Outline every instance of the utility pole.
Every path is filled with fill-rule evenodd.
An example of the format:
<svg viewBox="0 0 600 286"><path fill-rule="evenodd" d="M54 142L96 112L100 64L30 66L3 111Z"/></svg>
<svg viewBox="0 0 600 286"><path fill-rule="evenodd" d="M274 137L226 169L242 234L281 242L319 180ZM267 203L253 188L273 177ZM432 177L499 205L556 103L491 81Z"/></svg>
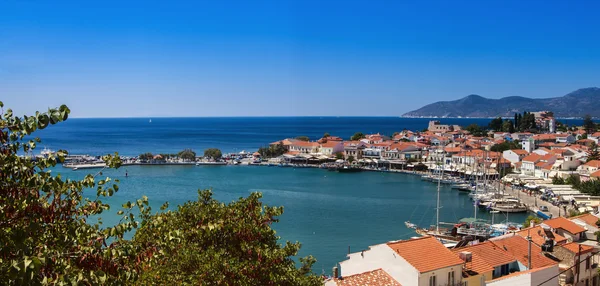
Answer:
<svg viewBox="0 0 600 286"><path fill-rule="evenodd" d="M530 234L530 227L528 230L527 242L528 240L528 270L531 270L532 266L531 257L531 246L532 240Z"/></svg>
<svg viewBox="0 0 600 286"><path fill-rule="evenodd" d="M576 270L577 270L577 279L574 284L577 285L578 281L579 283L580 272L581 254L581 245L579 244L578 250L578 254Z"/></svg>

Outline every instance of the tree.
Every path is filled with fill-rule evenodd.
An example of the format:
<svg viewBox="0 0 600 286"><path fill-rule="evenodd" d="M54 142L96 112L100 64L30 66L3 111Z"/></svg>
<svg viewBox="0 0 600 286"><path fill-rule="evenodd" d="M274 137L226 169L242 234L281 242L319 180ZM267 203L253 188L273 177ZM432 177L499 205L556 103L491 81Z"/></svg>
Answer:
<svg viewBox="0 0 600 286"><path fill-rule="evenodd" d="M593 121L591 115L587 114L584 116L583 123L583 127L585 131L586 129L587 134L591 134L595 132L597 127L595 123Z"/></svg>
<svg viewBox="0 0 600 286"><path fill-rule="evenodd" d="M323 138L331 137L329 136L331 135L327 132L325 132L323 136Z"/></svg>
<svg viewBox="0 0 600 286"><path fill-rule="evenodd" d="M132 202L126 202L116 214L122 219L115 225L100 225L95 218L111 208L101 200L112 195L120 189L110 178L97 179L103 172L86 176L80 181L63 179L47 169L64 160L68 152L60 150L46 158L33 159L18 155L34 150L41 139L32 137L35 131L66 120L71 110L64 106L28 117L15 117L10 109L3 113L0 124L0 234L0 280L2 285L34 285L51 284L94 285L194 284L199 285L321 285L321 279L312 274L310 269L315 260L311 257L300 259L301 265L298 269L292 259L300 247L299 243L285 243L282 247L270 224L278 221L276 217L282 214L283 208L263 206L260 202L261 194L255 193L227 206L213 199L209 191L199 192L199 201L187 203L175 210L152 215L147 196ZM116 154L103 156L108 168L118 168L122 162ZM125 239L125 233L141 227L132 239ZM166 203L161 210L168 208Z"/></svg>
<svg viewBox="0 0 600 286"><path fill-rule="evenodd" d="M361 132L356 132L351 138L352 142L353 141L359 140L365 138L365 135Z"/></svg>
<svg viewBox="0 0 600 286"><path fill-rule="evenodd" d="M335 158L339 160L339 159L343 159L344 158L344 154L342 152L338 152L336 153L335 154Z"/></svg>
<svg viewBox="0 0 600 286"><path fill-rule="evenodd" d="M300 258L301 265L297 269L293 257L297 254L301 244L287 242L281 245L275 232L271 226L283 212L283 208L265 206L260 202L261 193L252 193L249 197L240 199L229 204L224 204L212 198L212 193L207 190L198 192L198 200L179 206L177 211L167 211L143 218L145 222L135 235L134 242L140 249L158 249L164 254L143 264L148 269L141 276L139 284L174 285L186 284L221 285L322 285L321 278L311 274L310 269L316 260L312 257Z"/></svg>
<svg viewBox="0 0 600 286"><path fill-rule="evenodd" d="M503 121L501 117L497 117L490 121L490 122L488 125L491 130L497 131L501 131L503 126Z"/></svg>
<svg viewBox="0 0 600 286"><path fill-rule="evenodd" d="M529 227L532 220L536 225L541 223L542 221L541 219L535 216L531 215L527 217L523 225L525 227Z"/></svg>
<svg viewBox="0 0 600 286"><path fill-rule="evenodd" d="M145 207L148 200L140 199L137 204L126 203L128 212L120 223L114 226L102 226L97 223L88 223L89 219L100 214L109 209L109 205L103 202L101 198L111 196L118 191L117 185L111 183L111 178L95 179L102 174L88 175L80 181L66 180L54 175L48 169L63 161L68 152L61 150L47 157L34 160L27 157L20 158L18 152L28 153L34 150L41 140L32 136L35 131L66 120L70 112L67 106L63 105L57 109L50 109L44 113L37 113L33 116L15 117L11 109L6 110L0 120L0 181L2 185L0 189L0 260L0 282L9 285L71 284L124 284L133 282L141 269L138 261L147 255L123 239L123 234L138 225L128 214L135 207ZM120 163L119 157L106 155L103 159L109 167L118 167ZM89 199L83 196L83 189L95 189L95 195L88 194Z"/></svg>
<svg viewBox="0 0 600 286"><path fill-rule="evenodd" d="M277 144L273 144L268 147L262 147L258 149L258 151L264 159L265 158L271 158L278 157L286 153L288 151L287 150L281 141Z"/></svg>
<svg viewBox="0 0 600 286"><path fill-rule="evenodd" d="M196 157L196 152L195 152L191 149L185 149L177 154L177 156L185 161L195 161ZM206 151L205 152L206 154Z"/></svg>
<svg viewBox="0 0 600 286"><path fill-rule="evenodd" d="M310 138L308 136L299 136L294 139L296 139L302 141L308 141L306 142L310 141Z"/></svg>
<svg viewBox="0 0 600 286"><path fill-rule="evenodd" d="M513 122L509 120L505 120L502 124L502 129L501 127L502 132L514 133L514 127Z"/></svg>
<svg viewBox="0 0 600 286"><path fill-rule="evenodd" d="M204 157L215 159L218 159L222 157L222 153L220 149L214 148L209 148L204 151Z"/></svg>
<svg viewBox="0 0 600 286"><path fill-rule="evenodd" d="M514 129L517 129L519 125L518 118L519 120L519 117L517 113L515 113L514 118L514 123L513 121L514 126L513 124Z"/></svg>
<svg viewBox="0 0 600 286"><path fill-rule="evenodd" d="M552 184L557 185L563 185L565 184L565 180L562 178L557 176L553 176L555 177L552 177Z"/></svg>
<svg viewBox="0 0 600 286"><path fill-rule="evenodd" d="M152 160L153 158L153 154L148 152L146 153L141 154L137 157L141 160L145 161Z"/></svg>
<svg viewBox="0 0 600 286"><path fill-rule="evenodd" d="M598 150L598 145L594 142L593 141L590 145L589 149L589 153L587 158L587 162L594 160L600 160L600 154Z"/></svg>
<svg viewBox="0 0 600 286"><path fill-rule="evenodd" d="M351 163L354 161L355 161L355 160L354 156L350 155L351 156L348 156L347 160L350 164Z"/></svg>
<svg viewBox="0 0 600 286"><path fill-rule="evenodd" d="M497 152L502 152L508 150L516 149L520 149L520 146L518 141L514 140L515 141L505 141L501 143L493 145L490 149L490 151Z"/></svg>
<svg viewBox="0 0 600 286"><path fill-rule="evenodd" d="M465 128L470 134L477 137L481 137L486 135L485 131L479 125L475 123L471 124Z"/></svg>

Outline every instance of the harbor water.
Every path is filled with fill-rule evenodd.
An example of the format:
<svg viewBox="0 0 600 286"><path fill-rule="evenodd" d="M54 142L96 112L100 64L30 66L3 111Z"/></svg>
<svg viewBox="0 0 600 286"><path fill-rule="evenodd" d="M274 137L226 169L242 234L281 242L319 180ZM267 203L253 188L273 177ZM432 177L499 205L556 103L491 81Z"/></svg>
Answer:
<svg viewBox="0 0 600 286"><path fill-rule="evenodd" d="M437 185L431 182L422 181L419 176L405 174L374 172L342 173L310 168L291 168L256 166L231 166L130 166L115 170L105 170L102 175L120 179L120 191L106 201L114 207L102 217L106 225L117 222L116 212L125 201L137 199L144 195L148 196L154 210L158 210L164 201L169 201L171 209L186 201L197 199L197 189L212 189L217 200L229 202L254 192L262 192L264 203L273 206L284 206L284 213L274 227L282 240L302 242L301 256L314 255L318 261L314 268L317 273L324 271L328 273L335 263L344 260L349 248L353 252L365 249L370 245L417 236L414 230L406 228L404 221L410 221L423 228L435 224L435 213ZM464 217L473 217L475 208L466 193L442 186L440 190L440 222L455 222ZM52 171L71 178L82 178L85 174L99 170L73 170L57 167ZM508 220L523 223L526 214L511 214ZM478 209L477 217L492 219L487 211ZM501 214L496 214L495 222L507 219Z"/></svg>
<svg viewBox="0 0 600 286"><path fill-rule="evenodd" d="M148 196L155 211L167 200L174 209L177 205L197 198L197 190L211 188L218 199L227 203L255 191L263 192L265 204L284 207L285 213L274 227L282 240L299 241L303 245L300 255L314 255L318 261L314 269L318 274L322 271L329 273L332 266L345 258L349 247L352 252L365 249L370 245L416 236L415 231L406 228L404 222L408 220L422 228L435 224L436 184L424 181L413 175L375 172L339 173L319 169L242 166L127 166L117 170L104 170L103 175L120 179L120 191L106 201L114 207L102 219L108 225L116 222L116 212L125 201L137 199L144 195ZM66 149L72 154L100 155L115 152L132 157L145 152L160 153L175 153L186 148L192 148L200 154L206 148L216 147L226 152L252 151L279 139L304 135L318 140L325 132L347 138L356 132L390 134L403 129L418 130L427 128L428 118L367 117L255 117L251 118L152 118L152 122L146 118L106 119L72 119L36 133L42 139L39 148ZM442 185L441 196L440 222L455 222L461 218L474 216L474 206L466 194ZM88 173L94 173L99 170L76 170L57 167L52 171L71 178L81 178ZM486 126L490 119L442 119L442 123L466 125L474 123ZM510 221L522 223L527 215L517 214L509 216ZM489 214L484 210L478 210L478 218L489 218ZM496 215L496 222L507 219L502 215Z"/></svg>

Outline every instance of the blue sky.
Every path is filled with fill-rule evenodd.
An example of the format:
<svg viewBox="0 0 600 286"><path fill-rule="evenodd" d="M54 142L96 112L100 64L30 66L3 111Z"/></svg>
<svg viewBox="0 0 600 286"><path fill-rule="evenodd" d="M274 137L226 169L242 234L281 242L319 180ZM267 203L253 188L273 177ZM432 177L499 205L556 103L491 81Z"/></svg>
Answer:
<svg viewBox="0 0 600 286"><path fill-rule="evenodd" d="M551 97L560 96L580 88L600 85L600 24L596 17L600 1L314 1L96 1L8 1L0 1L0 99L18 114L30 113L65 103L71 108L73 117L233 116L330 115L397 116L426 104L441 100L454 100L472 93L496 99L506 96Z"/></svg>

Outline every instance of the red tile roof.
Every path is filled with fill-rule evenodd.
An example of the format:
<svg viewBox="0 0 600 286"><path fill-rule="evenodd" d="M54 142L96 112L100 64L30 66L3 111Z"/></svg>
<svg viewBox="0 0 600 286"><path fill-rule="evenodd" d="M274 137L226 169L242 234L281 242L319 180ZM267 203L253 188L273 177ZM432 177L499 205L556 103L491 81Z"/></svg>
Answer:
<svg viewBox="0 0 600 286"><path fill-rule="evenodd" d="M340 141L328 141L326 142L321 144L321 147L327 148L331 148L339 145L343 143Z"/></svg>
<svg viewBox="0 0 600 286"><path fill-rule="evenodd" d="M600 178L600 170L599 170L597 171L596 171L590 174L590 177L593 177Z"/></svg>
<svg viewBox="0 0 600 286"><path fill-rule="evenodd" d="M459 250L470 252L475 254L482 258L486 263L492 267L496 267L510 263L516 261L515 257L509 254L500 247L496 246L490 241L485 242L470 246L459 248Z"/></svg>
<svg viewBox="0 0 600 286"><path fill-rule="evenodd" d="M467 270L472 271L478 274L481 274L495 270L494 269L494 267L493 267L489 264L480 256L476 253L471 252L472 257L471 262L468 262L464 264L464 270ZM453 248L455 249L450 250L458 255L459 255L459 253L464 251L469 252L468 249L462 248L457 248L459 249ZM467 275L469 274L467 271Z"/></svg>
<svg viewBox="0 0 600 286"><path fill-rule="evenodd" d="M575 254L579 253L580 249L581 251L581 254L583 254L594 251L596 249L592 246L580 244L573 242L571 242L564 245L562 245L560 246L566 249ZM580 248L581 245L581 249Z"/></svg>
<svg viewBox="0 0 600 286"><path fill-rule="evenodd" d="M584 166L592 167L596 168L600 168L600 160L592 160L584 164Z"/></svg>
<svg viewBox="0 0 600 286"><path fill-rule="evenodd" d="M539 161L542 157L542 156L536 153L533 153L529 155L522 159L522 162L535 162Z"/></svg>
<svg viewBox="0 0 600 286"><path fill-rule="evenodd" d="M569 220L563 217L559 217L544 221L543 224L545 224L553 228L554 229L562 229L572 234L576 234L578 233L585 232L584 228Z"/></svg>
<svg viewBox="0 0 600 286"><path fill-rule="evenodd" d="M519 155L526 155L530 153L525 150L521 149L512 149L510 150Z"/></svg>
<svg viewBox="0 0 600 286"><path fill-rule="evenodd" d="M370 271L362 273L334 279L335 285L342 286L370 285L375 286L400 286L402 285L388 274L388 273L381 269Z"/></svg>
<svg viewBox="0 0 600 286"><path fill-rule="evenodd" d="M392 242L387 244L393 251L397 253L421 273L422 273L453 266L462 265L463 261L455 254L442 245L436 238L429 236L424 237L396 242Z"/></svg>
<svg viewBox="0 0 600 286"><path fill-rule="evenodd" d="M518 260L524 265L528 265L528 248L529 242L524 238L518 235L514 235L503 239L493 241L493 245L494 244L503 249L512 256ZM559 263L545 256L542 252L540 247L532 243L531 246L532 250L531 251L532 255L531 256L532 269L537 268L549 266L558 264Z"/></svg>
<svg viewBox="0 0 600 286"><path fill-rule="evenodd" d="M598 222L599 218L590 213L585 213L587 214L584 214L568 218L572 221L577 219L584 222L589 225L596 227L596 222ZM599 172L598 170L596 173Z"/></svg>
<svg viewBox="0 0 600 286"><path fill-rule="evenodd" d="M528 232L531 237L533 242L539 246L545 243L545 238L546 234L541 226L538 225L531 228L527 228L517 231L516 234L524 238L528 237ZM567 238L555 233L551 234L555 237L553 239L556 243L558 245L568 242Z"/></svg>

